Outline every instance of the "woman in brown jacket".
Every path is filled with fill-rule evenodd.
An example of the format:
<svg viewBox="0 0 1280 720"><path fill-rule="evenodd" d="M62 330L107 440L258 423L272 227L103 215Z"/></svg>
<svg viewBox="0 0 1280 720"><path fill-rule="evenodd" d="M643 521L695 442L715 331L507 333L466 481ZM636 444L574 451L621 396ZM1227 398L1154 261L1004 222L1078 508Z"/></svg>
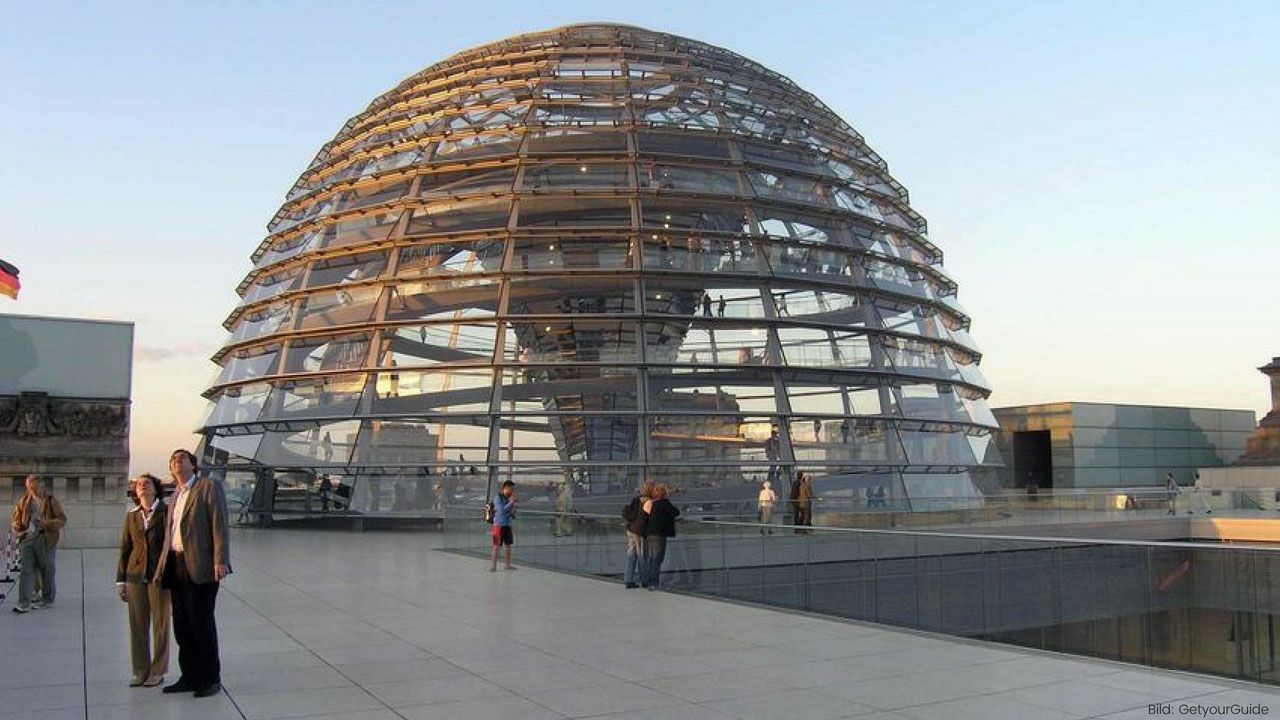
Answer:
<svg viewBox="0 0 1280 720"><path fill-rule="evenodd" d="M169 591L163 588L155 578L156 569L163 549L166 528L167 508L163 501L161 481L149 473L133 479L132 484L138 505L126 514L121 540L116 582L120 598L127 603L130 629L132 668L131 686L153 687L162 683L169 664L170 607Z"/></svg>

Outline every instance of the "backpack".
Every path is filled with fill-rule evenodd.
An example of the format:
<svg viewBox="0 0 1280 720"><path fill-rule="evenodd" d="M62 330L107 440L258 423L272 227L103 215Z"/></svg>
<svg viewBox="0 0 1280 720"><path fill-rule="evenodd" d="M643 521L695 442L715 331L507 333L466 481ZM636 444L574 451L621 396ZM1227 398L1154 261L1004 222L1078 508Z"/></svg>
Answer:
<svg viewBox="0 0 1280 720"><path fill-rule="evenodd" d="M483 517L484 522L491 524L493 523L495 515L495 506L493 500L491 499L484 504Z"/></svg>

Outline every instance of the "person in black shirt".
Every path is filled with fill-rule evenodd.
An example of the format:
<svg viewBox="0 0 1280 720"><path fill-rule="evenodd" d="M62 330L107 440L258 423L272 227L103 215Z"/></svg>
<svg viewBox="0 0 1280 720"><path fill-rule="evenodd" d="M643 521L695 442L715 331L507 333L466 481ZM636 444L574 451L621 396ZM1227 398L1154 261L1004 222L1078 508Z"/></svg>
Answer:
<svg viewBox="0 0 1280 720"><path fill-rule="evenodd" d="M675 520L681 512L669 500L669 488L664 484L658 484L653 490L653 498L645 502L642 507L646 519L645 532L648 589L652 591L659 587L661 566L665 558L667 539L676 536Z"/></svg>

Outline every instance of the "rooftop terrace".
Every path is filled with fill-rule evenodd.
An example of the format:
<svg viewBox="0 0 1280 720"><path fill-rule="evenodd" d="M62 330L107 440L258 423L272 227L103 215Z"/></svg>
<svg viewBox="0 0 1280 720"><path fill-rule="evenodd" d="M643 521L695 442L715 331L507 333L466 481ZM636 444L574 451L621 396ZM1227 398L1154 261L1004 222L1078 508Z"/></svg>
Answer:
<svg viewBox="0 0 1280 720"><path fill-rule="evenodd" d="M219 601L225 692L219 697L200 700L126 686L129 670L125 610L112 589L113 551L98 549L62 551L58 607L26 615L0 617L0 645L7 655L0 678L0 717L79 720L250 719L320 717L376 720L450 718L672 718L905 719L1147 717L1152 703L1173 703L1172 717L1179 717L1179 704L1210 706L1259 703L1280 712L1280 694L1267 686L965 640L665 592L629 591L612 582L527 568L490 574L481 560L439 551L439 533L237 529L233 540L235 573L223 586Z"/></svg>

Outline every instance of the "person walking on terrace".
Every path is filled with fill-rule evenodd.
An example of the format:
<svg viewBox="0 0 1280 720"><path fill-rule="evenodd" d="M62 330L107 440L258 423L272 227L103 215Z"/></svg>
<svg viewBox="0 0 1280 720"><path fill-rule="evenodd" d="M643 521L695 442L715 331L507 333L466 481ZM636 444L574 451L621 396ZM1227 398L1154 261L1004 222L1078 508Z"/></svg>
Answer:
<svg viewBox="0 0 1280 720"><path fill-rule="evenodd" d="M780 455L780 439L777 429L772 429L769 437L764 443L764 452L769 465L767 480L771 482L778 480L780 476L780 468L778 464Z"/></svg>
<svg viewBox="0 0 1280 720"><path fill-rule="evenodd" d="M517 570L512 561L513 532L512 523L516 513L516 498L513 481L507 480L501 484L499 491L492 500L492 525L491 529L492 545L490 572L495 572L500 550L505 545L505 570Z"/></svg>
<svg viewBox="0 0 1280 720"><path fill-rule="evenodd" d="M1165 486L1167 513L1169 515L1176 515L1176 502L1180 491L1175 479L1171 472L1166 472Z"/></svg>
<svg viewBox="0 0 1280 720"><path fill-rule="evenodd" d="M652 591L659 588L661 568L665 558L667 539L676 536L675 521L680 512L669 499L669 490L666 484L658 484L653 491L653 497L645 502L642 507L646 519L645 534L648 590Z"/></svg>
<svg viewBox="0 0 1280 720"><path fill-rule="evenodd" d="M1192 495L1197 498L1200 505L1205 514L1212 514L1212 510L1208 498L1206 486L1202 482L1197 471L1194 476L1192 491ZM1192 514L1192 510L1188 509L1188 514Z"/></svg>
<svg viewBox="0 0 1280 720"><path fill-rule="evenodd" d="M811 481L808 475L802 472L797 472L796 479L796 526L812 526L812 511L813 495ZM812 531L797 529L797 533L807 534Z"/></svg>
<svg viewBox="0 0 1280 720"><path fill-rule="evenodd" d="M176 488L168 511L164 547L155 576L171 594L174 636L178 645L179 680L163 688L164 693L193 692L196 698L215 696L221 692L220 658L215 615L216 599L221 581L231 573L227 502L221 483L207 477L199 477L195 455L184 449L177 449L170 456L169 469Z"/></svg>
<svg viewBox="0 0 1280 720"><path fill-rule="evenodd" d="M645 546L645 539L647 516L643 510L644 505L650 500L653 494L653 484L646 481L621 513L626 527L626 545L624 571L624 586L629 589L648 586Z"/></svg>
<svg viewBox="0 0 1280 720"><path fill-rule="evenodd" d="M32 473L25 478L26 493L17 501L11 515L11 531L16 539L20 561L20 573L18 587L18 602L11 610L18 614L52 606L56 598L56 548L67 519L61 504L47 489L46 483ZM41 597L32 599L37 572L40 580Z"/></svg>
<svg viewBox="0 0 1280 720"><path fill-rule="evenodd" d="M132 481L133 492L138 504L126 513L120 541L116 578L117 591L121 600L127 603L130 634L132 673L129 685L153 687L162 683L169 667L170 592L154 580L164 546L167 512L160 479L145 473Z"/></svg>

